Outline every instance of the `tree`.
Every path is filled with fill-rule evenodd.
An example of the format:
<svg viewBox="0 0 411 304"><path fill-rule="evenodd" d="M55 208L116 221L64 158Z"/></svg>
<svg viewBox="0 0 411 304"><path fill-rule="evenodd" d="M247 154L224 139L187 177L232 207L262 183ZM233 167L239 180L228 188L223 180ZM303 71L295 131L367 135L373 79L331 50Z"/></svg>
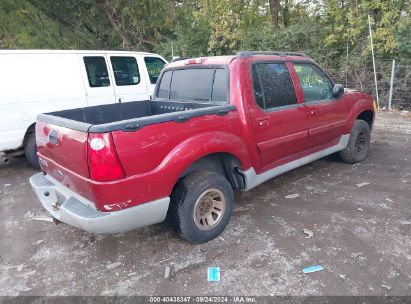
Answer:
<svg viewBox="0 0 411 304"><path fill-rule="evenodd" d="M274 28L278 29L279 27L279 11L280 7L279 0L269 0L270 10L272 19L272 23L274 27Z"/></svg>

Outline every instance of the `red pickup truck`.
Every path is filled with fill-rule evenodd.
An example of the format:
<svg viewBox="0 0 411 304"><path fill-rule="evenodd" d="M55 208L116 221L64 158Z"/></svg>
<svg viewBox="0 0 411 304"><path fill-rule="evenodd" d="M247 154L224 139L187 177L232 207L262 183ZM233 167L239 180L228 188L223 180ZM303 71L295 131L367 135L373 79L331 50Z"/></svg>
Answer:
<svg viewBox="0 0 411 304"><path fill-rule="evenodd" d="M370 134L375 116L372 97L363 93L344 89L342 85L335 84L313 60L303 54L280 52L241 52L234 56L195 58L169 64L161 73L152 100L106 105L68 110L39 115L36 126L37 145L42 172L31 177L30 182L43 205L55 219L93 233L117 233L160 222L167 217L176 225L183 238L194 243L206 242L218 236L227 225L233 209L233 189L249 190L278 175L338 151L343 160L350 163L363 162L370 148Z"/></svg>

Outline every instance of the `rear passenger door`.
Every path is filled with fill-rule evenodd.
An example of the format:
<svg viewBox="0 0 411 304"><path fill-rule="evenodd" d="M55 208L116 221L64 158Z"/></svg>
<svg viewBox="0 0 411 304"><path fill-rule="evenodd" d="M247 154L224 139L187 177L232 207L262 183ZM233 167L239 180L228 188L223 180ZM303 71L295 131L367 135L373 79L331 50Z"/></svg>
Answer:
<svg viewBox="0 0 411 304"><path fill-rule="evenodd" d="M337 99L333 97L332 93L333 89L333 83L321 69L316 65L312 63L299 63L295 62L293 65L299 80L300 87L304 98L304 102L309 118L309 137L311 148L320 147L323 145L332 145L337 143L343 133L346 118L348 114L348 108L344 94Z"/></svg>
<svg viewBox="0 0 411 304"><path fill-rule="evenodd" d="M126 55L118 54L108 54L109 63L114 79L114 89L116 100L116 102L124 102L144 100L148 100L150 96L147 86L147 81L143 78L141 74L144 70L140 68L144 65L141 58L132 55L124 54Z"/></svg>
<svg viewBox="0 0 411 304"><path fill-rule="evenodd" d="M87 100L87 103L89 106L114 103L115 99L113 84L108 68L106 56L98 54L79 54L80 65L83 73L83 80L85 88Z"/></svg>
<svg viewBox="0 0 411 304"><path fill-rule="evenodd" d="M293 81L289 72L289 64L282 62L257 62L252 63L250 68L253 91L253 97L249 104L252 125L255 138L258 149L263 170L276 166L298 157L295 155L307 149L308 129L307 114L302 104L298 103Z"/></svg>

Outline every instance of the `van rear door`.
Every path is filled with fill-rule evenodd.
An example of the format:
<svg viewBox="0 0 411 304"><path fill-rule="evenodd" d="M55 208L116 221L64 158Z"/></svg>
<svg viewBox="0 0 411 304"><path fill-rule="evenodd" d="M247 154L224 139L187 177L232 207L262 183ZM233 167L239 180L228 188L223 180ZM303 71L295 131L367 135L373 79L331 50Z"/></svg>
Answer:
<svg viewBox="0 0 411 304"><path fill-rule="evenodd" d="M144 63L139 56L135 56L132 54L107 54L107 56L109 63L111 74L114 75L113 84L116 102L123 102L144 100L148 100L151 94L148 90L146 77L142 77Z"/></svg>
<svg viewBox="0 0 411 304"><path fill-rule="evenodd" d="M105 104L115 103L116 101L114 93L113 82L112 76L110 74L106 56L103 54L78 54L79 58L80 64L83 74L83 79L87 98L88 106L92 106L96 105Z"/></svg>

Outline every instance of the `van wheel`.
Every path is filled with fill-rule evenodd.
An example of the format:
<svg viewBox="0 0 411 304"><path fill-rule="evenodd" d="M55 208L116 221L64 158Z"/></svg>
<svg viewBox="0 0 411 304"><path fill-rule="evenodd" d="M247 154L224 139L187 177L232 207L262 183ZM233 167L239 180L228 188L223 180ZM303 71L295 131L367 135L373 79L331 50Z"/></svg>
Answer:
<svg viewBox="0 0 411 304"><path fill-rule="evenodd" d="M37 149L35 133L31 133L33 134L28 135L25 146L25 156L30 165L37 169L41 168L40 167L38 158L37 153Z"/></svg>
<svg viewBox="0 0 411 304"><path fill-rule="evenodd" d="M339 153L339 154L343 161L350 163L357 163L363 161L366 157L369 151L370 147L370 140L371 134L370 127L366 121L362 120L356 120L352 129L347 147Z"/></svg>
<svg viewBox="0 0 411 304"><path fill-rule="evenodd" d="M190 174L179 183L171 195L171 203L169 215L170 219L177 228L184 239L190 242L198 244L206 242L215 238L220 235L228 223L232 213L234 196L231 185L226 178L219 174L211 171L206 171L200 170Z"/></svg>

